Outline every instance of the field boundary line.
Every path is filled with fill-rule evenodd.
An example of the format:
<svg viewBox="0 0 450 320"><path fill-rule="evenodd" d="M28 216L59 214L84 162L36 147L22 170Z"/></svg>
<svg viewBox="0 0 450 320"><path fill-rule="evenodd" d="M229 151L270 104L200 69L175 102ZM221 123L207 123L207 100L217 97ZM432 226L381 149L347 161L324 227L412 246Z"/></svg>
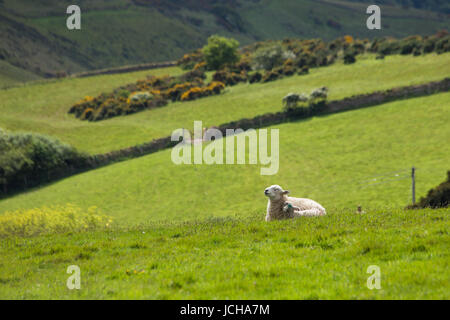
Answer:
<svg viewBox="0 0 450 320"><path fill-rule="evenodd" d="M116 74L133 72L147 70L162 68L172 67L177 65L177 61L166 61L168 62L149 63L145 63L141 64L124 66L115 68L108 68L88 71L72 74L67 77L73 78L80 78L94 76L109 74Z"/></svg>

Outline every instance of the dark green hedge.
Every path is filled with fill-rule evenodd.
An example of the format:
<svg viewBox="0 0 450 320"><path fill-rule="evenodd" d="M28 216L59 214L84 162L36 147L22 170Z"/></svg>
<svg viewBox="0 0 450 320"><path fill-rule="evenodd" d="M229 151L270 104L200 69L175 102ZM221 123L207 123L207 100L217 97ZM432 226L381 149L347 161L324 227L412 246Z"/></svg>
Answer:
<svg viewBox="0 0 450 320"><path fill-rule="evenodd" d="M429 191L426 197L422 197L418 203L408 208L444 208L449 206L450 200L450 170L447 173L447 180L442 183L433 189L429 190Z"/></svg>
<svg viewBox="0 0 450 320"><path fill-rule="evenodd" d="M62 172L68 172L88 165L88 156L79 152L74 148L55 139L42 135L26 133L10 133L0 129L0 193L6 193L38 185L44 182L52 180L55 176L60 176Z"/></svg>

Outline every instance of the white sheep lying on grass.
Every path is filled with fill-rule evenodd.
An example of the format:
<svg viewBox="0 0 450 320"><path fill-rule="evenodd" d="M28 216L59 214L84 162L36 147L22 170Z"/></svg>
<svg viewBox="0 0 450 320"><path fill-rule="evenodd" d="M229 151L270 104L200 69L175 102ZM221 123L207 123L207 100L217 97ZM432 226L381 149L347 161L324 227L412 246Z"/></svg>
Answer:
<svg viewBox="0 0 450 320"><path fill-rule="evenodd" d="M300 198L288 197L289 192L278 185L273 185L265 189L264 193L269 199L267 209L266 221L278 220L292 218L307 216L321 216L326 214L326 210L318 203L310 199Z"/></svg>

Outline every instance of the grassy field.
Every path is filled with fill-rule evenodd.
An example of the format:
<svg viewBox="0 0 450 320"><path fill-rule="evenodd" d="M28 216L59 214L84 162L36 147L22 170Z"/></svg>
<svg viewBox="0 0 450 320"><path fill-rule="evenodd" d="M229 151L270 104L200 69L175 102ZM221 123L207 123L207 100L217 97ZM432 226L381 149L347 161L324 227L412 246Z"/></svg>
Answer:
<svg viewBox="0 0 450 320"><path fill-rule="evenodd" d="M431 96L394 102L374 107L270 127L280 129L280 165L278 174L274 176L260 176L260 165L174 165L171 160L171 149L140 158L126 161L65 179L43 188L34 190L0 201L0 213L9 210L39 207L50 204L61 204L72 203L85 208L96 205L121 224L129 225L156 220L186 220L212 216L246 215L253 211L258 211L263 219L266 203L262 192L266 186L277 183L292 191L294 196L310 197L317 200L327 208L350 208L354 210L359 203L365 208L401 208L411 202L409 174L413 165L417 167L417 194L422 195L444 180L448 165L449 145L445 143L450 135L450 92ZM221 139L215 143L224 143Z"/></svg>
<svg viewBox="0 0 450 320"><path fill-rule="evenodd" d="M448 268L450 238L448 232L450 225L448 210L379 210L361 215L352 212L334 211L323 217L266 223L261 221L259 213L254 213L248 218L210 219L182 224L167 223L145 226L129 231L114 231L46 236L29 239L5 239L0 247L0 299L450 299ZM69 265L78 265L81 271L81 290L69 290L66 286L68 275L66 271ZM366 285L368 276L367 269L372 264L381 268L381 290L369 290Z"/></svg>
<svg viewBox="0 0 450 320"><path fill-rule="evenodd" d="M175 165L171 160L171 149L90 171L0 200L0 220L24 221L15 210L27 209L46 218L48 234L32 237L6 237L0 241L0 299L450 299L449 274L449 209L408 211L403 208L411 201L410 167L416 166L416 195L421 196L444 180L449 162L450 147L447 142L450 135L450 92L402 100L367 108L277 125L267 129L280 129L280 171L275 176L261 176L260 170L263 165ZM369 55L350 66L340 64L313 70L306 76L294 76L266 84L240 85L228 88L224 94L191 102L170 104L166 107L96 123L82 122L67 114L69 107L82 97L108 91L151 74L181 74L181 70L177 68L36 83L0 91L0 127L16 131L29 131L49 134L93 154L126 147L167 135L179 127L192 128L194 120L203 120L203 126L215 125L245 117L281 110L281 98L289 92L307 92L324 85L330 88L330 99L338 99L357 94L443 79L448 73L450 54L419 57L392 56L380 61ZM327 209L327 216L269 223L264 222L267 199L263 194L264 187L276 183L291 191L291 196L314 198ZM81 269L81 290L69 290L66 286L69 265L78 265ZM371 264L381 268L381 290L369 290L366 285L368 276L367 269ZM94 213L100 228L83 233ZM73 232L59 234L58 222L67 224ZM365 212L361 215L354 212L359 204ZM227 140L217 140L213 144L222 144ZM60 206L47 211L47 206Z"/></svg>
<svg viewBox="0 0 450 320"><path fill-rule="evenodd" d="M312 69L310 75L289 77L275 82L251 85L243 84L228 88L223 95L206 98L191 102L177 102L166 107L95 123L83 122L66 113L72 105L86 95L96 95L102 92L108 92L116 87L145 77L146 74L176 74L182 71L177 68L165 69L127 74L111 75L78 79L69 79L5 90L0 90L0 111L3 115L0 119L0 127L15 131L31 131L52 135L84 151L91 153L102 153L150 141L155 138L170 135L173 130L181 127L192 128L194 120L202 120L205 126L217 125L242 118L282 110L281 99L289 92L309 92L317 87L328 86L330 90L330 99L338 99L356 94L366 93L395 87L428 82L442 79L449 75L446 67L450 62L450 53L440 55L429 55L421 57L402 56L391 56L383 60L375 60L373 56L367 56L351 66L339 64L324 68Z"/></svg>

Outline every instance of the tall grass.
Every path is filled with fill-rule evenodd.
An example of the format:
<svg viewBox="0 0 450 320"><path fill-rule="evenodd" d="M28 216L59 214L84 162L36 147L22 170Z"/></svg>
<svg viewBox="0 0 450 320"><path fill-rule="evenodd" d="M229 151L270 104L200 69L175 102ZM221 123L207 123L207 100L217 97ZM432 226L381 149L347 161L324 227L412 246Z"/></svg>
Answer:
<svg viewBox="0 0 450 320"><path fill-rule="evenodd" d="M448 284L449 209L401 210L370 210L361 215L347 210L330 210L326 216L266 223L259 214L244 218L218 218L186 223L151 224L126 231L113 230L66 235L45 236L28 239L3 239L0 248L0 299L450 299L450 292ZM66 284L69 275L65 272L70 265L78 265L81 270L81 290L68 290ZM381 290L370 290L367 286L367 268L372 265L379 265L381 273Z"/></svg>

